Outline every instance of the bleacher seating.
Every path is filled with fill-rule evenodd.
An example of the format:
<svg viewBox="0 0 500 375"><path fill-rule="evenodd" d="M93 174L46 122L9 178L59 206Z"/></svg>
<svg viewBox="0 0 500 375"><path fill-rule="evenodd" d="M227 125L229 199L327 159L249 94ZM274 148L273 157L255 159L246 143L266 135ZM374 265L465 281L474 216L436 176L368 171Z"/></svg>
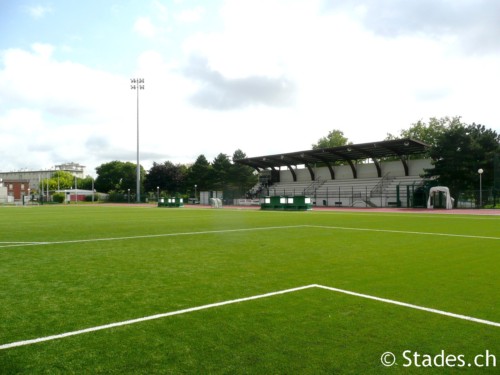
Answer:
<svg viewBox="0 0 500 375"><path fill-rule="evenodd" d="M378 178L365 178L353 179L331 180L321 181L311 191L311 181L287 182L281 182L270 186L267 192L269 196L285 196L306 195L312 198L316 206L334 206L351 207L356 206L369 207L394 207L399 205L403 207L407 207L407 191L406 186L419 187L423 179L418 176L412 176L394 177L389 175ZM400 187L399 204L397 200L397 188L398 184Z"/></svg>

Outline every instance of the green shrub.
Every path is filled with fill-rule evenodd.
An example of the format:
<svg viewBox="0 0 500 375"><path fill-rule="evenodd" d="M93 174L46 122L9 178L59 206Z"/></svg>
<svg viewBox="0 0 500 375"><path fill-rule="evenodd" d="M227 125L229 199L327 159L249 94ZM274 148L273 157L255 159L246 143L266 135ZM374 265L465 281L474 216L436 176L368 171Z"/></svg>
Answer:
<svg viewBox="0 0 500 375"><path fill-rule="evenodd" d="M63 193L55 193L52 195L52 199L54 203L63 203L65 199L65 194Z"/></svg>

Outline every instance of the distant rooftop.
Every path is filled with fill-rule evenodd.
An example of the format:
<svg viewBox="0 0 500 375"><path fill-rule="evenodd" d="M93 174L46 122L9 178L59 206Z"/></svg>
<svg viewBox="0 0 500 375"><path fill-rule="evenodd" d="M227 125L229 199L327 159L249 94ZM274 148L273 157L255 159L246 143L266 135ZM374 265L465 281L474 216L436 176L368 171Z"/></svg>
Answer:
<svg viewBox="0 0 500 375"><path fill-rule="evenodd" d="M55 168L57 170L82 170L86 167L85 166L72 162L68 162L70 163L59 164L61 165L56 165Z"/></svg>

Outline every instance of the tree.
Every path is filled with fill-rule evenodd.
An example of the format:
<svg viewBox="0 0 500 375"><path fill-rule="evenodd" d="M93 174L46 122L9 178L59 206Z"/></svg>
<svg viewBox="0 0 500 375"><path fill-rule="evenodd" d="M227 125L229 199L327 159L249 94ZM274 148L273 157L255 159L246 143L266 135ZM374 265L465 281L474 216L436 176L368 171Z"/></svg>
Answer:
<svg viewBox="0 0 500 375"><path fill-rule="evenodd" d="M246 165L241 164L234 162L237 160L246 158L246 154L238 148L233 154L232 159L233 163L231 167L230 180L231 185L238 191L240 195L241 195L250 190L254 186L255 186L258 180L258 175L255 173L254 169Z"/></svg>
<svg viewBox="0 0 500 375"><path fill-rule="evenodd" d="M237 160L244 159L248 156L240 149L237 149L233 154L232 161L233 159L233 162Z"/></svg>
<svg viewBox="0 0 500 375"><path fill-rule="evenodd" d="M95 188L102 192L108 192L112 191L119 192L126 192L129 188L131 192L136 192L136 164L129 162L113 161L108 163L105 163L96 168L97 175L98 175L95 181ZM141 174L140 179L143 181L144 171L141 165L140 170Z"/></svg>
<svg viewBox="0 0 500 375"><path fill-rule="evenodd" d="M212 176L211 180L213 181L213 188L217 190L222 190L227 187L230 180L231 170L231 163L227 154L220 153L214 160L212 163Z"/></svg>
<svg viewBox="0 0 500 375"><path fill-rule="evenodd" d="M65 171L57 171L53 173L51 178L42 180L41 182L45 191L48 183L48 190L52 191L76 188L75 187L75 179L77 184L78 189L87 190L92 190L92 177L88 176L84 178L77 178L69 172Z"/></svg>
<svg viewBox="0 0 500 375"><path fill-rule="evenodd" d="M70 172L64 171L56 171L49 180L49 190L69 189L73 187L74 185L75 178ZM43 183L46 185L46 182Z"/></svg>
<svg viewBox="0 0 500 375"><path fill-rule="evenodd" d="M432 159L433 168L425 170L425 177L429 179L436 179L440 185L449 187L451 195L457 199L464 190L476 190L478 186L478 168L485 170L482 176L483 187L492 187L494 176L494 155L500 152L500 136L494 131L478 124L467 125L460 123L453 123L436 138L436 143L430 147L429 155Z"/></svg>
<svg viewBox="0 0 500 375"><path fill-rule="evenodd" d="M146 177L144 185L146 191L150 191L156 192L159 186L160 191L166 191L171 195L175 195L182 192L181 191L184 187L184 181L186 177L186 168L180 164L174 165L171 161L167 161L161 164L154 162Z"/></svg>
<svg viewBox="0 0 500 375"><path fill-rule="evenodd" d="M431 117L428 123L421 120L412 124L408 129L400 131L400 135L398 136L388 133L385 140L392 140L404 138L410 138L421 141L431 146L435 145L439 137L448 129L453 126L462 124L459 115L454 117L445 117L439 118Z"/></svg>
<svg viewBox="0 0 500 375"><path fill-rule="evenodd" d="M345 137L343 132L339 130L333 129L335 130L330 131L327 136L319 139L317 143L312 145L312 149L316 150L317 149L337 147L347 145L348 143L348 138Z"/></svg>
<svg viewBox="0 0 500 375"><path fill-rule="evenodd" d="M211 172L211 165L203 154L199 155L196 161L188 170L187 177L186 181L188 185L188 190L194 189L194 185L197 185L197 191L208 190L212 189Z"/></svg>
<svg viewBox="0 0 500 375"><path fill-rule="evenodd" d="M93 180L94 179L90 176L88 176L84 178L78 178L77 180L78 188L81 189L88 190L92 190Z"/></svg>

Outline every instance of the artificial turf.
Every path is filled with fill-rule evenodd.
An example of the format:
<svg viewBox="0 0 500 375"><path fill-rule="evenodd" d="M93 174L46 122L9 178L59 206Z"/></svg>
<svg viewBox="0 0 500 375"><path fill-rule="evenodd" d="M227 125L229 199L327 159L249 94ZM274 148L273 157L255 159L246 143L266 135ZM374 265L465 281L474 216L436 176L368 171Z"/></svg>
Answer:
<svg viewBox="0 0 500 375"><path fill-rule="evenodd" d="M102 325L313 284L320 284L500 323L500 225L500 217L342 211L276 212L252 210L132 207L78 205L33 207L0 208L0 345L69 332ZM0 350L0 373L258 373L354 373L421 372L415 364L405 367L404 350L431 355L464 355L467 360L487 351L500 360L500 328L315 288L303 290L54 340ZM382 366L380 356L387 351L395 353L398 363L391 367ZM453 372L458 366L432 366L426 372ZM480 368L481 373L497 373L500 363ZM460 370L478 372L477 366L465 366Z"/></svg>

